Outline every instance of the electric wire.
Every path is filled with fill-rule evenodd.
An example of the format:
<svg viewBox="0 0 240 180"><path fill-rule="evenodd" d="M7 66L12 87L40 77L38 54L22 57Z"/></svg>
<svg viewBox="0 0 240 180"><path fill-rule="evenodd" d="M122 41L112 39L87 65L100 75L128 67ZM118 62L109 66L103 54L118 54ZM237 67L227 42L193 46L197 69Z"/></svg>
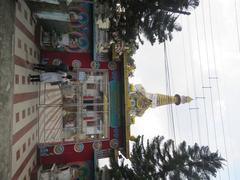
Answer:
<svg viewBox="0 0 240 180"><path fill-rule="evenodd" d="M205 16L205 12L203 6L203 4L201 7L203 22L204 37L205 45L206 58L207 64L208 77L210 77L210 73L209 58L209 54L207 44L208 46L207 40L206 25L205 18L204 14ZM210 94L210 98L211 110L213 121L212 119L213 123L213 126L215 142L216 149L218 149L217 137L216 128L215 116L213 104L213 96L211 86L211 82L209 78L208 81L210 88L209 87Z"/></svg>
<svg viewBox="0 0 240 180"><path fill-rule="evenodd" d="M222 127L223 138L225 154L227 162L228 162L228 156L226 142L225 129L224 127L223 116L221 104L220 90L219 86L218 79L214 79L216 80L218 98L220 114L221 125ZM212 19L211 9L211 5L210 1L208 1L209 7L209 16L211 35L212 46L213 56L214 68L216 77L218 77L216 62L216 56L214 40L213 30ZM230 175L229 166L227 166L227 170L228 178L230 180Z"/></svg>
<svg viewBox="0 0 240 180"><path fill-rule="evenodd" d="M187 57L186 54L186 50L184 38L184 34L182 32L182 44L183 50L184 64L185 76L186 82L187 94L191 93L190 92L189 89L188 74L187 68L186 57ZM190 108L190 103L188 103L189 116L190 122L190 129L191 129L190 133L191 131L190 135L192 143L194 143L193 138L193 125L191 113ZM183 23L182 17L181 20Z"/></svg>
<svg viewBox="0 0 240 180"><path fill-rule="evenodd" d="M165 47L166 47L166 44L163 45L165 45L164 50L165 58L166 70L165 68L166 74L167 90L167 95L171 96L171 91L170 76L169 71L168 58L167 51ZM176 142L176 132L174 120L172 106L172 104L171 104L168 106L170 118L170 122L172 125L172 129L175 142Z"/></svg>
<svg viewBox="0 0 240 180"><path fill-rule="evenodd" d="M237 4L237 0L235 0L234 6L235 8L235 13L236 27L237 32L238 46L238 50L240 53L240 37L239 30L238 15Z"/></svg>
<svg viewBox="0 0 240 180"><path fill-rule="evenodd" d="M216 149L218 149L217 135L216 130L216 122L214 110L213 101L213 93L212 93L210 77L211 77L210 72L209 58L209 54L207 44L208 46L207 40L206 27L205 18L204 14L205 16L205 12L202 4L201 8L203 21L204 36L206 55L207 67L208 75L209 79L208 77L208 81L210 88L209 87L210 97L210 102L212 115L213 121L213 126L215 142ZM222 179L221 177L221 173L219 170L219 178L220 180Z"/></svg>
<svg viewBox="0 0 240 180"><path fill-rule="evenodd" d="M173 111L175 115L174 117L173 115L176 127L176 134L179 134L175 137L177 138L178 137L180 143L181 139L181 136L182 138L180 130L179 121L178 112L176 106L173 106ZM169 74L173 75L172 66L171 61L172 63L171 53L169 51L171 50L167 47L169 46L166 46L167 50L168 60L169 70ZM171 89L171 90L175 91L174 85L174 81L173 76L168 77L170 78L170 83L169 81Z"/></svg>
<svg viewBox="0 0 240 180"><path fill-rule="evenodd" d="M198 52L199 59L200 71L201 83L202 87L204 86L204 80L203 73L202 60L200 46L199 38L198 25L197 27L198 23L197 16L195 11L194 10L195 24L196 33ZM208 123L207 110L206 105L205 92L204 88L202 88L203 104L205 117L206 132L207 138L207 143L209 147L210 142L209 135L209 130Z"/></svg>
<svg viewBox="0 0 240 180"><path fill-rule="evenodd" d="M166 90L166 95L170 94L169 93L169 83L167 69L166 57L166 53L164 53L164 58L165 74L165 84L166 82L165 86ZM167 106L167 110L168 124L168 133L169 137L170 137L174 136L174 132L172 130L171 125L171 117L170 113L171 113L169 106ZM172 135L171 134L172 131Z"/></svg>
<svg viewBox="0 0 240 180"><path fill-rule="evenodd" d="M176 141L176 132L173 113L172 106L172 104L169 104L168 108L167 106L170 122L170 130L171 128L173 135L175 143ZM168 81L167 86L167 95L171 96L170 83L170 81L168 69L168 67L169 69L168 64L166 64L167 74L167 80L165 81Z"/></svg>
<svg viewBox="0 0 240 180"><path fill-rule="evenodd" d="M194 69L193 60L194 62L193 57L192 42L190 26L189 19L187 19L188 29L187 28L188 32L188 39L189 43L190 57L191 73L192 77L192 81L194 96L195 97L197 96L196 87L196 83L195 81L196 79L194 71L195 67ZM202 144L200 128L200 124L199 111L200 110L196 109L197 126L197 130L199 143L200 145ZM198 108L198 99L195 99L195 107Z"/></svg>
<svg viewBox="0 0 240 180"><path fill-rule="evenodd" d="M165 84L166 82L165 86L166 90L164 91L166 91L166 95L170 94L169 93L169 83L167 70L166 57L166 53L164 53L164 59L165 75ZM168 127L168 136L170 137L174 136L174 134L171 127L171 117L170 113L171 113L169 106L167 106L167 111ZM172 131L172 136L171 134Z"/></svg>
<svg viewBox="0 0 240 180"><path fill-rule="evenodd" d="M170 77L169 71L168 58L166 44L164 41L164 57L165 67L166 83L167 91L167 95L171 95ZM174 140L176 144L177 143L176 140L176 131L174 119L173 114L172 105L171 103L169 107L170 109L170 120L172 127Z"/></svg>

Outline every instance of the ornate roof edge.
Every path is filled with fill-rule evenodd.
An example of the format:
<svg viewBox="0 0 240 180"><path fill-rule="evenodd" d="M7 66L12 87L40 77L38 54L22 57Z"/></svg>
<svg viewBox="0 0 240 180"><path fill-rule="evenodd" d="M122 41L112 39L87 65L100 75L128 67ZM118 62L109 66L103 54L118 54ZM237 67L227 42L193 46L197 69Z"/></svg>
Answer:
<svg viewBox="0 0 240 180"><path fill-rule="evenodd" d="M127 60L128 56L126 52L124 52L123 57L123 63L124 69L123 67L124 73L124 101L125 107L124 105L125 117L125 147L125 155L127 159L130 157L129 144L131 134L130 132L129 109L129 102L128 104L129 98L129 92L128 88L129 84L128 79L128 75Z"/></svg>

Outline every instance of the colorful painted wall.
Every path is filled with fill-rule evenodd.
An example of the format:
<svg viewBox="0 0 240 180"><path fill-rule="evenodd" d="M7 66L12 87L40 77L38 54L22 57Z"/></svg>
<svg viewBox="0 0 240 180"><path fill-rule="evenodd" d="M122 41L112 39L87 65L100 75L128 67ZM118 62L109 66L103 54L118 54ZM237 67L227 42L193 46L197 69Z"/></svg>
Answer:
<svg viewBox="0 0 240 180"><path fill-rule="evenodd" d="M70 13L69 33L68 35L74 38L85 39L83 40L89 42L85 44L80 42L80 46L77 49L66 47L55 49L43 49L41 52L41 56L42 62L49 63L54 63L55 59L59 59L70 67L85 68L92 70L96 68L108 70L109 84L109 116L110 117L109 124L109 137L104 139L89 141L90 140L75 142L70 142L64 143L64 142L44 144L39 144L38 149L39 161L41 165L46 165L55 163L58 164L81 163L94 161L94 151L98 150L98 158L108 157L109 148L117 148L123 146L123 134L124 128L122 124L123 118L122 114L123 114L122 104L124 99L122 89L123 83L121 78L122 74L120 70L120 64L117 64L117 68L111 71L108 67L108 62L102 61L98 62L98 66L93 68L93 57L92 53L93 51L92 42L93 32L91 31L92 27L91 15L87 15L91 12L91 7L85 6L76 8L70 8L69 15Z"/></svg>
<svg viewBox="0 0 240 180"><path fill-rule="evenodd" d="M78 161L84 161L93 159L93 154L94 150L107 150L110 148L116 148L123 145L123 130L121 120L122 122L122 115L121 117L122 111L121 106L122 100L121 95L122 93L120 88L121 84L119 76L120 76L119 70L113 71L109 71L109 86L110 94L109 92L110 104L110 120L109 129L110 135L108 139L96 140L89 142L89 140L86 142L82 141L78 143L70 142L67 144L60 142L56 144L40 145L39 150L40 160L41 164L62 163L66 163ZM107 153L103 153L103 157L108 155Z"/></svg>

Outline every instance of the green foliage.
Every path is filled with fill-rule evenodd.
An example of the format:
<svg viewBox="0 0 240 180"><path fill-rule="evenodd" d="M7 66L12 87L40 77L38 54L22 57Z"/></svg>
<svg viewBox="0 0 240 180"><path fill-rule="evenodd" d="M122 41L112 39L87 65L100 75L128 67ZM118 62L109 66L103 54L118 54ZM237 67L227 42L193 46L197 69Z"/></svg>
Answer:
<svg viewBox="0 0 240 180"><path fill-rule="evenodd" d="M143 34L153 45L157 41L160 43L166 40L172 40L172 31L180 31L181 27L176 23L177 17L181 14L189 15L191 13L187 10L196 8L199 4L199 0L109 0L101 0L100 3L105 4L107 3L111 9L111 13L110 20L111 24L110 33L112 37L115 41L119 39L129 43L136 42L137 38L142 44L143 42L139 34Z"/></svg>
<svg viewBox="0 0 240 180"><path fill-rule="evenodd" d="M166 180L164 179L177 180L182 179L197 180L208 179L212 176L216 177L217 170L223 168L223 163L225 160L220 156L218 152L210 152L209 147L205 146L199 146L197 143L192 146L187 146L185 140L176 147L173 140L168 140L164 141L164 137L160 136L155 137L151 142L148 140L145 146L143 142L143 137L139 136L136 140L133 146L132 152L130 158L131 164L131 168L124 164L124 160L121 160L119 164L111 158L111 167L110 171L112 176L111 177L115 179L127 179L146 180L159 179Z"/></svg>

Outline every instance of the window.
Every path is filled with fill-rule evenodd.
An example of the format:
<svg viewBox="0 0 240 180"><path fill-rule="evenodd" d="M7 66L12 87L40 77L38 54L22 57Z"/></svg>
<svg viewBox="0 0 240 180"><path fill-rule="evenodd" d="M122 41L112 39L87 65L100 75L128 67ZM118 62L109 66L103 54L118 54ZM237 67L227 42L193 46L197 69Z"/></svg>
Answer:
<svg viewBox="0 0 240 180"><path fill-rule="evenodd" d="M32 105L32 113L34 113L35 109L34 105L33 107Z"/></svg>
<svg viewBox="0 0 240 180"><path fill-rule="evenodd" d="M28 107L28 117L31 113L31 109L32 108Z"/></svg>
<svg viewBox="0 0 240 180"><path fill-rule="evenodd" d="M16 121L17 123L20 119L19 116L19 112L17 112L16 115Z"/></svg>
<svg viewBox="0 0 240 180"><path fill-rule="evenodd" d="M21 38L20 40L18 37L18 48L21 48L22 46Z"/></svg>
<svg viewBox="0 0 240 180"><path fill-rule="evenodd" d="M25 152L26 148L26 143L24 143L23 146L23 154Z"/></svg>
<svg viewBox="0 0 240 180"><path fill-rule="evenodd" d="M20 156L20 151L19 149L16 153L16 160L19 160Z"/></svg>
<svg viewBox="0 0 240 180"><path fill-rule="evenodd" d="M25 110L23 110L22 113L22 119L26 118L25 117Z"/></svg>
<svg viewBox="0 0 240 180"><path fill-rule="evenodd" d="M31 177L31 167L29 167L28 172L29 177Z"/></svg>
<svg viewBox="0 0 240 180"><path fill-rule="evenodd" d="M30 24L32 27L33 24L33 20L31 16L30 18Z"/></svg>
<svg viewBox="0 0 240 180"><path fill-rule="evenodd" d="M28 19L28 14L26 10L24 10L24 16L27 21Z"/></svg>
<svg viewBox="0 0 240 180"><path fill-rule="evenodd" d="M19 75L17 73L15 76L15 84L19 84Z"/></svg>
<svg viewBox="0 0 240 180"><path fill-rule="evenodd" d="M83 100L83 104L84 104L86 109L89 111L93 111L94 109L94 105L93 107L94 100Z"/></svg>
<svg viewBox="0 0 240 180"><path fill-rule="evenodd" d="M27 78L28 85L29 84L31 83L30 78Z"/></svg>
<svg viewBox="0 0 240 180"><path fill-rule="evenodd" d="M87 84L87 89L96 89L96 84L91 83L92 84L88 83L90 84Z"/></svg>
<svg viewBox="0 0 240 180"><path fill-rule="evenodd" d="M87 126L95 126L96 124L96 122L94 121L88 121L87 124Z"/></svg>
<svg viewBox="0 0 240 180"><path fill-rule="evenodd" d="M24 43L24 48L25 52L28 52L27 45L28 44Z"/></svg>
<svg viewBox="0 0 240 180"><path fill-rule="evenodd" d="M109 104L108 99L109 93L108 86L109 82L108 77L108 71L100 70L94 70L78 69L76 73L71 73L75 80L72 85L66 86L66 93L63 86L63 96L65 97L63 100L63 108L64 112L63 121L63 133L65 137L65 140L69 138L78 136L81 139L100 139L105 138L109 136Z"/></svg>
<svg viewBox="0 0 240 180"><path fill-rule="evenodd" d="M31 138L29 136L28 141L28 146L30 146L31 142Z"/></svg>
<svg viewBox="0 0 240 180"><path fill-rule="evenodd" d="M31 47L29 49L30 55L34 54L33 53L33 51Z"/></svg>
<svg viewBox="0 0 240 180"><path fill-rule="evenodd" d="M35 137L34 133L33 135L32 133L32 141L34 141Z"/></svg>
<svg viewBox="0 0 240 180"><path fill-rule="evenodd" d="M25 76L22 76L22 84L25 84Z"/></svg>

